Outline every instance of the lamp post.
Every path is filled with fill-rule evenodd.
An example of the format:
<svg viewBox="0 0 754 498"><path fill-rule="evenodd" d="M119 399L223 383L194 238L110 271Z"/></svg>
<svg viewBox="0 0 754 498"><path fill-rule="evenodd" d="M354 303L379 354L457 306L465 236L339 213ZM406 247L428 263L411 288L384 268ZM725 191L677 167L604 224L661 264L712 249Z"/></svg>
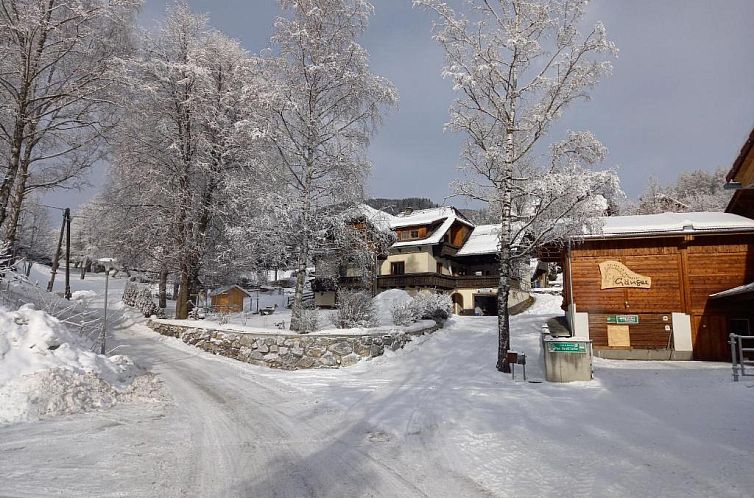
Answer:
<svg viewBox="0 0 754 498"><path fill-rule="evenodd" d="M104 313L102 327L100 337L100 354L104 355L106 352L106 340L107 318L108 297L109 275L115 261L115 258L100 258L98 261L105 266L106 271L104 305Z"/></svg>

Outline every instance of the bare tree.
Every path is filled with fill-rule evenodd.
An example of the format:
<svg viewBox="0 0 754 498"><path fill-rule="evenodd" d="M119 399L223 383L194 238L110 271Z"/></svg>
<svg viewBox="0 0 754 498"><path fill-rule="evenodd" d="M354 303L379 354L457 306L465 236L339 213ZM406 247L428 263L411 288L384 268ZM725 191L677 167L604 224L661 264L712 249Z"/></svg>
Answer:
<svg viewBox="0 0 754 498"><path fill-rule="evenodd" d="M398 96L390 82L370 72L367 52L356 42L367 28L368 20L373 11L372 5L364 0L280 0L288 16L276 20L272 43L277 56L264 59L273 84L268 103L268 137L277 156L274 173L285 186L283 197L291 213L292 226L285 228L296 233L295 252L297 276L290 329L299 330L307 266L323 230L319 222L327 215L327 207L336 204L353 202L362 196L362 186L369 169L365 148L380 121L382 107L395 105Z"/></svg>
<svg viewBox="0 0 754 498"><path fill-rule="evenodd" d="M602 160L606 151L590 133L573 133L547 150L542 144L551 126L573 102L587 98L587 93L612 67L604 58L617 52L614 45L608 41L602 24L595 25L584 35L578 31L584 19L585 1L561 0L466 0L462 12L456 12L441 0L415 0L413 5L424 7L437 17L433 38L444 48L446 62L442 75L451 80L458 95L450 110L449 130L464 133L466 137L461 156L468 178L455 184L458 193L489 203L497 211L501 226L499 253L500 275L498 292L499 330L497 369L510 372L506 357L510 342L508 299L515 257L527 257L535 247L554 241L605 211L607 200L618 188L614 173L591 173L588 168Z"/></svg>
<svg viewBox="0 0 754 498"><path fill-rule="evenodd" d="M130 48L129 35L139 0L1 0L0 8L0 140L8 151L8 159L0 185L0 223L6 226L5 239L14 243L23 202L28 192L37 189L77 186L82 181L82 173L101 157L100 145L107 131L113 126L112 113L114 109L110 93L113 86L112 60Z"/></svg>

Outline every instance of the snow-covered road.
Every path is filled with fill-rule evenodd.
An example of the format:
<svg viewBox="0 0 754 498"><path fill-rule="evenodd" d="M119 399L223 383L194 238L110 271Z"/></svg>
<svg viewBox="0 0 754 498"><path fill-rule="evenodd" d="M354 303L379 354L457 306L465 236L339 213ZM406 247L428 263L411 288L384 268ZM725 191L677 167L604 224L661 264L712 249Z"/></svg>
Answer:
<svg viewBox="0 0 754 498"><path fill-rule="evenodd" d="M447 328L410 344L406 349L347 369L286 372L252 366L200 352L173 339L158 336L137 322L125 322L118 331L119 351L160 375L172 401L118 405L113 409L0 428L0 496L513 496L749 496L754 484L750 466L754 459L754 429L749 419L754 411L753 383L732 383L725 364L596 361L596 381L563 385L515 382L495 371L495 319L484 317L455 318ZM513 318L514 347L530 354L529 376L542 377L537 360L539 328L557 306L545 296L527 313Z"/></svg>

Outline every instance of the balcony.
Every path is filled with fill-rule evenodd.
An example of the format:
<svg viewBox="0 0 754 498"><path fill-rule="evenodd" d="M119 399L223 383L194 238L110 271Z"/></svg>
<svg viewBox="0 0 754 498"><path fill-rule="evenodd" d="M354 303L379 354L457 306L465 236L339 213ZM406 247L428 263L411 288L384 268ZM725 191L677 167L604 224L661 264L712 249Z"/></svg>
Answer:
<svg viewBox="0 0 754 498"><path fill-rule="evenodd" d="M377 281L378 289L403 288L415 287L424 288L433 288L447 290L463 288L498 288L499 280L497 276L456 276L444 275L429 272L431 273L419 273L399 275L392 275L378 276ZM514 281L512 287L517 287L519 283Z"/></svg>

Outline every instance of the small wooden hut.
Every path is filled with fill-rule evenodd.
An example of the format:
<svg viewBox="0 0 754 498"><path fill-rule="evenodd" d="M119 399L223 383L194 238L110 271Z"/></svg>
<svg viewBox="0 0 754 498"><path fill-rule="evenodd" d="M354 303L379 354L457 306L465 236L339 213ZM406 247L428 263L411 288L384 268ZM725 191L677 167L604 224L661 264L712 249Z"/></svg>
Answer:
<svg viewBox="0 0 754 498"><path fill-rule="evenodd" d="M210 291L210 300L212 308L217 311L224 312L240 312L244 310L244 299L252 297L249 293L238 285L230 285Z"/></svg>

